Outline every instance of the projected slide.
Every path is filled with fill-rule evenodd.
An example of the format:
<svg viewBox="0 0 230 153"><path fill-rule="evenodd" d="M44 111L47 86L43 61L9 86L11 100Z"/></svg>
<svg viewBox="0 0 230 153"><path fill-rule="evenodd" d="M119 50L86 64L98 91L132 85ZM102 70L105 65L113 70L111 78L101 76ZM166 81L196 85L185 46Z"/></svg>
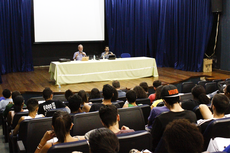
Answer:
<svg viewBox="0 0 230 153"><path fill-rule="evenodd" d="M104 41L104 0L34 0L34 32L35 42L60 42L81 41Z"/></svg>

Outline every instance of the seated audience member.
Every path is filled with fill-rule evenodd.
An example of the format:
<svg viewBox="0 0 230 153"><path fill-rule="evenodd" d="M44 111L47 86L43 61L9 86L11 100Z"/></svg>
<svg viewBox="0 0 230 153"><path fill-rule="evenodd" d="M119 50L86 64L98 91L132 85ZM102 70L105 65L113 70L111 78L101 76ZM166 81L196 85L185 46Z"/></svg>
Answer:
<svg viewBox="0 0 230 153"><path fill-rule="evenodd" d="M82 57L86 57L86 53L83 51L83 45L79 44L78 47L78 51L74 53L73 58L74 60L81 61L82 59Z"/></svg>
<svg viewBox="0 0 230 153"><path fill-rule="evenodd" d="M100 99L101 97L100 91L96 88L93 88L90 93L89 100L90 102L90 99Z"/></svg>
<svg viewBox="0 0 230 153"><path fill-rule="evenodd" d="M82 99L81 108L82 106L82 112L89 112L89 111L91 107L91 106L86 103L88 103L88 99L85 91L84 90L80 90L78 93L78 94Z"/></svg>
<svg viewBox="0 0 230 153"><path fill-rule="evenodd" d="M108 128L109 129L115 133L117 135L124 133L127 133L134 132L134 130L127 128L129 127L123 126L122 125L121 129L119 129L119 125L120 117L118 113L117 108L113 105L105 105L101 107L99 111L99 115L101 119L101 121L104 127Z"/></svg>
<svg viewBox="0 0 230 153"><path fill-rule="evenodd" d="M156 89L157 87L162 85L161 81L159 80L157 80L153 82L153 88L156 92ZM150 99L151 103L155 100L155 93L150 95L149 96L148 98Z"/></svg>
<svg viewBox="0 0 230 153"><path fill-rule="evenodd" d="M143 88L147 95L149 94L148 91L148 86L147 82L142 82L138 85L141 86Z"/></svg>
<svg viewBox="0 0 230 153"><path fill-rule="evenodd" d="M112 86L117 90L118 94L118 98L125 97L126 96L126 92L122 91L120 88L120 82L117 80L116 80L112 82Z"/></svg>
<svg viewBox="0 0 230 153"><path fill-rule="evenodd" d="M128 92L127 90L126 96L128 103L125 103L123 106L123 108L137 106L136 101L136 95L135 91L131 90L129 90Z"/></svg>
<svg viewBox="0 0 230 153"><path fill-rule="evenodd" d="M182 102L181 104L182 108L188 110L192 110L197 106L201 104L208 104L210 103L210 99L206 96L206 92L203 86L199 85L195 85L197 86L193 87L191 91L193 96L193 100L190 99L190 100Z"/></svg>
<svg viewBox="0 0 230 153"><path fill-rule="evenodd" d="M203 137L199 130L196 126L195 124L191 124L188 120L184 119L179 119L171 122L166 126L164 133L164 139L166 143L168 152L171 153L183 153L181 152L185 153L189 152L194 153L201 153L203 149L203 144L204 142Z"/></svg>
<svg viewBox="0 0 230 153"><path fill-rule="evenodd" d="M19 130L20 124L23 120L28 119L30 119L44 117L44 116L43 114L39 114L39 116L37 113L39 105L38 106L38 101L35 99L30 99L27 101L27 105L28 111L29 111L28 116L23 116L19 119L18 123L13 132L13 135L17 135L17 134Z"/></svg>
<svg viewBox="0 0 230 153"><path fill-rule="evenodd" d="M163 87L161 94L162 99L164 99L165 106L171 111L163 113L155 118L155 119L152 126L151 133L152 135L153 153L163 134L163 132L168 123L176 119L186 119L190 121L192 123L196 123L196 116L194 112L187 110L183 110L180 105L179 102L179 93L177 88L173 85L167 85Z"/></svg>
<svg viewBox="0 0 230 153"><path fill-rule="evenodd" d="M105 59L108 59L109 57L109 55L115 55L113 53L109 51L109 46L105 46L105 51L103 52L102 53L100 58L103 59L101 58Z"/></svg>
<svg viewBox="0 0 230 153"><path fill-rule="evenodd" d="M151 109L155 107L161 102L163 102L163 99L161 97L161 91L163 87L164 86L159 86L156 88L155 99L152 104L151 107Z"/></svg>
<svg viewBox="0 0 230 153"><path fill-rule="evenodd" d="M6 118L9 112L14 105L14 101L17 96L22 94L18 91L13 91L12 93L12 97L13 103L8 103L8 104L5 109L3 114L5 118Z"/></svg>
<svg viewBox="0 0 230 153"><path fill-rule="evenodd" d="M73 95L75 94L69 89L65 91L65 97L68 102L68 98Z"/></svg>
<svg viewBox="0 0 230 153"><path fill-rule="evenodd" d="M46 112L51 109L63 108L67 108L67 111L69 111L69 108L64 104L60 101L58 100L53 100L53 93L51 89L49 88L45 88L43 91L43 97L45 100L45 102L39 105L39 108L38 113L41 114L46 115Z"/></svg>
<svg viewBox="0 0 230 153"><path fill-rule="evenodd" d="M113 87L113 95L111 101L112 102L116 102L118 99L118 94L117 90Z"/></svg>
<svg viewBox="0 0 230 153"><path fill-rule="evenodd" d="M36 150L35 153L40 153L40 152L44 153L48 152L49 148L53 145L61 143L72 142L82 140L84 140L84 137L72 137L70 134L70 130L73 126L72 120L70 115L66 112L60 111L56 111L58 112L55 112L52 118L52 128L54 129L46 132L38 145ZM53 144L53 140L52 142L46 142L49 140L57 136L57 140L54 139L55 142Z"/></svg>
<svg viewBox="0 0 230 153"><path fill-rule="evenodd" d="M103 87L103 96L104 98L102 103L94 103L91 107L90 112L99 110L101 106L108 105L114 105L118 108L120 108L120 105L118 104L112 104L111 100L114 94L114 91L112 86L108 84L105 84Z"/></svg>
<svg viewBox="0 0 230 153"><path fill-rule="evenodd" d="M146 93L142 87L140 86L136 86L132 89L136 92L137 99L146 98L148 97Z"/></svg>
<svg viewBox="0 0 230 153"><path fill-rule="evenodd" d="M8 104L11 103L13 103L13 101L11 97L11 91L8 89L4 89L2 93L2 94L5 99L6 100L1 100L0 103L0 112L3 112Z"/></svg>
<svg viewBox="0 0 230 153"><path fill-rule="evenodd" d="M89 152L92 153L118 153L119 151L119 141L116 135L110 130L106 128L99 128L94 130L90 133L88 138L89 146Z"/></svg>
<svg viewBox="0 0 230 153"><path fill-rule="evenodd" d="M223 92L224 90L224 95L226 95L230 100L230 85L228 85L224 88Z"/></svg>
<svg viewBox="0 0 230 153"><path fill-rule="evenodd" d="M69 107L71 111L72 114L81 113L83 112L80 107L81 103L82 103L82 99L79 95L75 94L69 97Z"/></svg>
<svg viewBox="0 0 230 153"><path fill-rule="evenodd" d="M200 128L201 132L204 133L204 132L207 127L209 123L216 119L224 118L225 117L229 117L229 115L225 115L225 111L228 109L229 105L229 98L228 100L227 96L220 94L216 94L213 98L211 103L211 107L213 111L213 115L207 105L202 104L199 106L200 110L201 113L204 119L201 119L196 122L199 124L197 124Z"/></svg>

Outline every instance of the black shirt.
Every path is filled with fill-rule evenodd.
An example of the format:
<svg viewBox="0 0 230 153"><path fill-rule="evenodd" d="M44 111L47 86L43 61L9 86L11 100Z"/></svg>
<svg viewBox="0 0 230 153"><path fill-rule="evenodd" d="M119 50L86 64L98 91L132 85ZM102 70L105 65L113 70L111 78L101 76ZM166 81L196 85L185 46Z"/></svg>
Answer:
<svg viewBox="0 0 230 153"><path fill-rule="evenodd" d="M97 111L101 108L100 107L104 106L104 104L98 103L94 103L91 107L89 112ZM118 104L111 104L114 105L118 108L120 108L120 105Z"/></svg>
<svg viewBox="0 0 230 153"><path fill-rule="evenodd" d="M51 109L64 108L67 106L60 101L58 100L49 100L39 105L38 114L41 114L46 115L46 112Z"/></svg>

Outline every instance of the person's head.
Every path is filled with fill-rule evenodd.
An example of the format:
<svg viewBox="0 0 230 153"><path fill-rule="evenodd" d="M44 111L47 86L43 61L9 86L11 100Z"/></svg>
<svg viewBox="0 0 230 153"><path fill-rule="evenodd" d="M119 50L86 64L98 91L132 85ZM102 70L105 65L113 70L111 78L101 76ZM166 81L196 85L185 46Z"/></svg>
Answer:
<svg viewBox="0 0 230 153"><path fill-rule="evenodd" d="M102 122L105 127L109 128L111 126L115 125L117 121L121 120L120 119L118 114L117 107L113 105L103 105L99 110L99 115Z"/></svg>
<svg viewBox="0 0 230 153"><path fill-rule="evenodd" d="M229 101L228 97L222 94L218 94L214 95L214 96L211 103L212 105L211 104L214 113L217 113L219 115L224 114L227 109L228 109L229 105Z"/></svg>
<svg viewBox="0 0 230 153"><path fill-rule="evenodd" d="M147 82L142 82L138 85L140 86L146 91L144 92L148 92L148 86Z"/></svg>
<svg viewBox="0 0 230 153"><path fill-rule="evenodd" d="M88 100L86 92L84 90L80 90L78 93L78 94L82 99L82 103L80 104L84 104L84 102L88 102Z"/></svg>
<svg viewBox="0 0 230 153"><path fill-rule="evenodd" d="M81 44L78 45L78 49L81 53L83 50L83 45Z"/></svg>
<svg viewBox="0 0 230 153"><path fill-rule="evenodd" d="M43 98L46 100L52 98L53 94L52 90L48 87L46 87L43 91Z"/></svg>
<svg viewBox="0 0 230 153"><path fill-rule="evenodd" d="M160 99L161 99L161 93L163 86L161 85L162 86L158 86L156 89L156 94L155 92L156 97L155 100Z"/></svg>
<svg viewBox="0 0 230 153"><path fill-rule="evenodd" d="M203 86L199 85L195 85L197 86L193 87L191 91L194 98L195 99L197 99L198 100L200 104L209 104L210 102L209 98L206 96L206 92Z"/></svg>
<svg viewBox="0 0 230 153"><path fill-rule="evenodd" d="M179 93L177 88L175 87L177 86L171 85L167 85L163 86L161 93L161 98L164 99L165 103L166 101L166 107L167 105L172 106L176 103L179 103Z"/></svg>
<svg viewBox="0 0 230 153"><path fill-rule="evenodd" d="M37 113L39 105L38 102L38 100L32 98L28 100L27 103L27 108L29 111L30 112L35 112L36 111Z"/></svg>
<svg viewBox="0 0 230 153"><path fill-rule="evenodd" d="M8 89L4 89L2 93L2 95L5 97L3 98L7 98L6 99L11 97L11 91Z"/></svg>
<svg viewBox="0 0 230 153"><path fill-rule="evenodd" d="M120 82L118 80L114 80L112 83L112 85L115 89L119 89L120 87Z"/></svg>
<svg viewBox="0 0 230 153"><path fill-rule="evenodd" d="M153 87L155 91L157 87L163 84L161 82L160 80L157 80L153 82Z"/></svg>
<svg viewBox="0 0 230 153"><path fill-rule="evenodd" d="M14 111L16 112L20 112L24 104L24 98L20 95L19 95L15 97L14 100Z"/></svg>
<svg viewBox="0 0 230 153"><path fill-rule="evenodd" d="M12 94L13 103L15 99L18 95L20 95L22 94L18 91L13 91Z"/></svg>
<svg viewBox="0 0 230 153"><path fill-rule="evenodd" d="M167 149L169 153L185 152L198 153L202 152L203 148L203 144L204 142L203 137L198 128L195 124L190 123L187 119L179 119L171 122L166 126L164 133L164 138L166 142L167 146Z"/></svg>
<svg viewBox="0 0 230 153"><path fill-rule="evenodd" d="M116 102L118 98L118 94L117 90L113 87L113 95L111 100L112 102Z"/></svg>
<svg viewBox="0 0 230 153"><path fill-rule="evenodd" d="M224 93L229 99L230 97L230 85L227 85L224 89Z"/></svg>
<svg viewBox="0 0 230 153"><path fill-rule="evenodd" d="M101 98L100 92L97 88L93 88L90 93L89 99L92 99Z"/></svg>
<svg viewBox="0 0 230 153"><path fill-rule="evenodd" d="M74 113L78 111L80 107L80 106L82 103L82 99L79 95L75 94L69 97L69 107L71 111L71 113Z"/></svg>
<svg viewBox="0 0 230 153"><path fill-rule="evenodd" d="M69 89L65 91L65 97L68 102L68 98L73 95L75 94Z"/></svg>
<svg viewBox="0 0 230 153"><path fill-rule="evenodd" d="M105 52L109 52L109 46L105 46Z"/></svg>
<svg viewBox="0 0 230 153"><path fill-rule="evenodd" d="M102 90L104 99L107 100L112 99L113 95L114 95L114 91L112 86L108 84L106 84L104 85Z"/></svg>
<svg viewBox="0 0 230 153"><path fill-rule="evenodd" d="M126 97L128 101L128 102L132 104L132 103L136 102L136 95L135 91L131 90L129 90L128 92L127 90Z"/></svg>
<svg viewBox="0 0 230 153"><path fill-rule="evenodd" d="M71 116L66 112L62 111L58 111L54 113L52 119L52 126L54 130L56 137L57 135L58 141L58 142L63 143L66 139L66 135L69 134L70 130L72 127L73 126Z"/></svg>
<svg viewBox="0 0 230 153"><path fill-rule="evenodd" d="M89 145L89 152L92 153L118 153L119 151L119 141L116 135L110 130L106 128L98 128L100 129L96 129L91 132L88 139Z"/></svg>
<svg viewBox="0 0 230 153"><path fill-rule="evenodd" d="M136 93L137 98L147 98L147 95L144 89L140 86L135 86L133 89Z"/></svg>

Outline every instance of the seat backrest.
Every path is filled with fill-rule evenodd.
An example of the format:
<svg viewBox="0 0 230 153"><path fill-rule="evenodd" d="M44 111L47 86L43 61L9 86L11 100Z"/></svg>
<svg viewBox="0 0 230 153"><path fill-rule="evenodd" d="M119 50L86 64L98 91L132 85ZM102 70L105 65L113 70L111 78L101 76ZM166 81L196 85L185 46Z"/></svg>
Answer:
<svg viewBox="0 0 230 153"><path fill-rule="evenodd" d="M56 108L58 109L53 109L47 110L46 115L46 117L52 117L55 112L60 111L66 111L66 108Z"/></svg>
<svg viewBox="0 0 230 153"><path fill-rule="evenodd" d="M217 83L215 82L210 82L205 84L206 94L212 93L213 92L217 90L218 90L217 85Z"/></svg>
<svg viewBox="0 0 230 153"><path fill-rule="evenodd" d="M145 128L145 123L142 111L140 107L137 107L133 106L135 107L122 108L118 109L118 113L120 116L119 128L120 128L124 125L129 127L130 129L134 129L135 131L138 130L144 130Z"/></svg>
<svg viewBox="0 0 230 153"><path fill-rule="evenodd" d="M190 93L192 88L196 85L192 82L183 82L181 88L181 93Z"/></svg>
<svg viewBox="0 0 230 153"><path fill-rule="evenodd" d="M125 58L130 57L132 56L128 53L122 53L121 56L121 58Z"/></svg>
<svg viewBox="0 0 230 153"><path fill-rule="evenodd" d="M113 102L111 103L115 104L119 104L121 108L122 108L125 102L123 101L117 100L119 101Z"/></svg>
<svg viewBox="0 0 230 153"><path fill-rule="evenodd" d="M19 119L23 116L28 116L28 112L19 112L14 115L11 128L14 129L18 123Z"/></svg>
<svg viewBox="0 0 230 153"><path fill-rule="evenodd" d="M124 101L126 101L126 97L119 97L118 100L126 102Z"/></svg>
<svg viewBox="0 0 230 153"><path fill-rule="evenodd" d="M58 101L64 102L68 100L66 99L64 94L60 94L62 95L55 95L53 96L53 100L60 100Z"/></svg>
<svg viewBox="0 0 230 153"><path fill-rule="evenodd" d="M164 102L159 102L161 103L158 103L156 107L160 107L164 106Z"/></svg>
<svg viewBox="0 0 230 153"><path fill-rule="evenodd" d="M151 102L149 98L139 98L141 99L136 99L136 103L137 105L139 104L143 104L152 105L150 104Z"/></svg>
<svg viewBox="0 0 230 153"><path fill-rule="evenodd" d="M203 132L204 142L204 150L206 150L208 146L210 139L213 138L217 137L230 138L230 118L223 118L221 119L217 119L213 121L210 123L209 124L206 129L204 133Z"/></svg>
<svg viewBox="0 0 230 153"><path fill-rule="evenodd" d="M25 120L20 123L20 125L18 137L19 140L23 140L22 141L25 147L27 153L28 152L33 152L37 149L36 148L40 142L40 141L47 130L52 130L52 118L50 117L43 117L41 118L31 119Z"/></svg>
<svg viewBox="0 0 230 153"><path fill-rule="evenodd" d="M76 114L73 117L73 123L74 125L71 131L71 135L74 136L79 135L83 135L89 131L93 129L103 127L103 126L100 119L98 111L94 112L92 112Z"/></svg>
<svg viewBox="0 0 230 153"><path fill-rule="evenodd" d="M210 81L198 81L198 83L196 84L203 86L205 89L205 84L209 82Z"/></svg>
<svg viewBox="0 0 230 153"><path fill-rule="evenodd" d="M97 98L95 99L90 99L89 102L96 103L101 103L103 99L104 98Z"/></svg>
<svg viewBox="0 0 230 153"><path fill-rule="evenodd" d="M196 114L197 120L202 119L203 119L203 117L200 111L199 106L200 105L196 106L193 110L194 113Z"/></svg>
<svg viewBox="0 0 230 153"><path fill-rule="evenodd" d="M148 118L150 114L151 109L149 105L139 105L141 106L137 106L141 108L143 115L145 123L145 125L148 124Z"/></svg>
<svg viewBox="0 0 230 153"><path fill-rule="evenodd" d="M191 99L193 99L193 97L192 93L183 93L185 94L180 94L180 100L181 102Z"/></svg>
<svg viewBox="0 0 230 153"><path fill-rule="evenodd" d="M74 151L79 151L85 153L85 152L89 152L89 148L86 140L83 140L79 141L66 143L62 143L54 145L48 150L48 153L72 153Z"/></svg>
<svg viewBox="0 0 230 153"><path fill-rule="evenodd" d="M43 96L40 96L36 97L32 97L32 98L37 100L40 101L44 101L44 100Z"/></svg>
<svg viewBox="0 0 230 153"><path fill-rule="evenodd" d="M136 132L122 134L118 135L119 142L120 144L120 151L118 152L124 153L128 153L130 150L136 148L134 149L141 150L146 149L151 150L152 148L152 139L151 134L147 131L134 131Z"/></svg>

